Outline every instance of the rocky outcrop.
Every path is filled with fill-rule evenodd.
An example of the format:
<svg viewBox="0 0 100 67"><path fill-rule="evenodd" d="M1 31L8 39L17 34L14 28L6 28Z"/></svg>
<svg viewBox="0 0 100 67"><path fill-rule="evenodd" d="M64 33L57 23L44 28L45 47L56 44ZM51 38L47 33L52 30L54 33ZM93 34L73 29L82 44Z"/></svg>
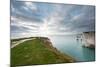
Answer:
<svg viewBox="0 0 100 67"><path fill-rule="evenodd" d="M93 31L89 32L83 32L83 39L84 40L83 43L84 41L83 45L84 43L83 47L95 48L95 32Z"/></svg>

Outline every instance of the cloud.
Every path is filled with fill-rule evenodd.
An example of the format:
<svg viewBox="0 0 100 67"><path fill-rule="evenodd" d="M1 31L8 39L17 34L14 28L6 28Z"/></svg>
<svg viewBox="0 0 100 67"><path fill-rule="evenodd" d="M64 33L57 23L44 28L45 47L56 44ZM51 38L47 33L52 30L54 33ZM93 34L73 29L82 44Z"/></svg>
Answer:
<svg viewBox="0 0 100 67"><path fill-rule="evenodd" d="M49 17L45 18L47 23L48 23L48 28L51 33L56 33L57 31L58 35L62 32L62 33L66 32L64 33L69 32L73 32L71 33L75 32L78 33L79 32L94 31L94 26L95 22L94 17L95 16L94 13L95 13L94 8L93 6L89 6L75 5L56 5L55 8L55 12L52 12L52 13ZM64 11L62 11L63 9L64 7ZM92 29L91 27L92 25Z"/></svg>
<svg viewBox="0 0 100 67"><path fill-rule="evenodd" d="M12 9L11 12L11 32L12 34L16 34L16 37L18 33L19 37L21 35L26 36L24 35L29 36L29 35L32 36L38 36L42 35L40 36L51 35L65 35L69 34L85 32L90 31L95 31L95 8L94 6L84 5L80 5L64 4L56 4L44 3L22 2L17 2L17 3L10 5L12 6L11 9Z"/></svg>
<svg viewBox="0 0 100 67"><path fill-rule="evenodd" d="M26 5L21 7L23 8L27 11L31 10L32 11L36 11L37 9L37 7L31 2L25 2L24 5Z"/></svg>

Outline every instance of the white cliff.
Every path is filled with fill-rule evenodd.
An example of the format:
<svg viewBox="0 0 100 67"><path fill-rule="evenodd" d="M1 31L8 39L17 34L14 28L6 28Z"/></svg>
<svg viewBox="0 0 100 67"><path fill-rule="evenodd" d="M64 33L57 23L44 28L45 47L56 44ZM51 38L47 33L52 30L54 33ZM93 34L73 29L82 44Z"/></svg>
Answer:
<svg viewBox="0 0 100 67"><path fill-rule="evenodd" d="M85 47L87 47L94 48L95 46L95 32L83 32L83 38L82 36L83 40L83 43Z"/></svg>

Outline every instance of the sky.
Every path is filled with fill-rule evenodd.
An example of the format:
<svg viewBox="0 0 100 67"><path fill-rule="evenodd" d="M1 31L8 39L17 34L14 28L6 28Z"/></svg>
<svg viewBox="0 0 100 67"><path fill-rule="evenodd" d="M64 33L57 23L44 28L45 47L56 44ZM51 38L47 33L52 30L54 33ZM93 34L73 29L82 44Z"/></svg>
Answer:
<svg viewBox="0 0 100 67"><path fill-rule="evenodd" d="M24 37L37 36L41 36L58 35L67 35L80 33L85 32L91 31L95 31L95 6L85 5L66 4L48 3L32 2L23 2L22 0L22 2L11 0L11 26L10 24L11 28L11 38L18 37Z"/></svg>

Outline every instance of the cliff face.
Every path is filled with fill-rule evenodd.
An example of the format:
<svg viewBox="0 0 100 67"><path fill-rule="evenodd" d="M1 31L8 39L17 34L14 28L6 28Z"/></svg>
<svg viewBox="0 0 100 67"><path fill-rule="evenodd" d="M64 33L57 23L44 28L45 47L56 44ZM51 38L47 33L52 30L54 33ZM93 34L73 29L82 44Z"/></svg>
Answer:
<svg viewBox="0 0 100 67"><path fill-rule="evenodd" d="M61 59L62 59L69 63L75 62L75 59L68 55L66 55L62 53L58 50L56 49L58 48L53 47L53 45L49 38L47 37L38 37L40 38L43 43L44 41L44 46L47 48L57 56Z"/></svg>
<svg viewBox="0 0 100 67"><path fill-rule="evenodd" d="M84 46L87 47L94 48L95 46L95 32L83 32L83 34Z"/></svg>

